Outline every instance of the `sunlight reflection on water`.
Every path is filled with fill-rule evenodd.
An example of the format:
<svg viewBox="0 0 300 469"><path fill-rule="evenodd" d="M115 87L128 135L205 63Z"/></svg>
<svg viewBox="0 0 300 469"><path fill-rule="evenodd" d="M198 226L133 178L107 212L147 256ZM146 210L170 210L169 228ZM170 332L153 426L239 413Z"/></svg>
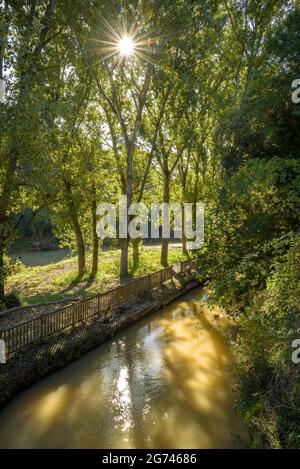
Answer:
<svg viewBox="0 0 300 469"><path fill-rule="evenodd" d="M238 435L245 436L241 421L234 410L232 384L228 370L231 360L230 354L223 340L210 321L211 313L202 303L205 293L199 289L188 294L159 313L135 325L113 339L62 370L48 377L19 396L0 412L0 448L133 448L223 448L235 446Z"/></svg>

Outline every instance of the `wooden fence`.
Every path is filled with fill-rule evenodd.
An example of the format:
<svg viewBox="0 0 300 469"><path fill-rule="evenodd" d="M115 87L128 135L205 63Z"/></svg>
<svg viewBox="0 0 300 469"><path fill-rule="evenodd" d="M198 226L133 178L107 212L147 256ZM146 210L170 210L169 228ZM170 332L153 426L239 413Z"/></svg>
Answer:
<svg viewBox="0 0 300 469"><path fill-rule="evenodd" d="M21 349L34 342L37 342L64 330L67 328L74 327L83 321L95 317L95 319L104 318L114 310L131 299L135 298L173 278L174 275L188 272L192 267L192 261L187 260L175 265L149 275L138 278L104 293L97 294L69 305L25 321L19 323L11 327L0 331L0 338L5 341L5 347L7 355L13 353Z"/></svg>

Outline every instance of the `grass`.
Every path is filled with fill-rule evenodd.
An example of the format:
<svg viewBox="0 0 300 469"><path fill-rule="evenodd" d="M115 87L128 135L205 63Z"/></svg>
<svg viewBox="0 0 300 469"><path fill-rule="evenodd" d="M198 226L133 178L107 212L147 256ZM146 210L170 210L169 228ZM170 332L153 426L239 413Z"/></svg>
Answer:
<svg viewBox="0 0 300 469"><path fill-rule="evenodd" d="M30 267L22 267L21 271L8 278L6 288L8 293L15 292L18 294L23 305L28 305L65 299L69 297L82 297L110 289L120 284L119 275L119 266L120 250L110 250L99 253L99 270L96 279L90 279L89 274L79 278L77 272L77 260L76 256L66 258L60 261L51 263L47 265ZM133 268L132 261L132 252L129 253L129 262L130 274L133 276L142 276L161 269L160 260L160 251L159 246L155 247L142 246L140 253L140 260L139 265ZM184 258L180 247L170 246L169 253L169 263L171 264L179 261ZM88 271L91 261L91 257L88 253L87 258Z"/></svg>

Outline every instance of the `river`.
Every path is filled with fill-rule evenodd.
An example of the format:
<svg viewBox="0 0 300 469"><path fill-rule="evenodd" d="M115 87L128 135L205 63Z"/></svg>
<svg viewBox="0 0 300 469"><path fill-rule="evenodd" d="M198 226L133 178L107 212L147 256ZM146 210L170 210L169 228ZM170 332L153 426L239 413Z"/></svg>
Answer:
<svg viewBox="0 0 300 469"><path fill-rule="evenodd" d="M205 291L198 289L191 292L158 313L138 323L70 365L48 377L19 395L0 412L0 448L9 448L228 448L238 446L240 437L244 437L243 424L234 409L233 385L229 369L232 358L220 334L211 322L212 313L205 305Z"/></svg>

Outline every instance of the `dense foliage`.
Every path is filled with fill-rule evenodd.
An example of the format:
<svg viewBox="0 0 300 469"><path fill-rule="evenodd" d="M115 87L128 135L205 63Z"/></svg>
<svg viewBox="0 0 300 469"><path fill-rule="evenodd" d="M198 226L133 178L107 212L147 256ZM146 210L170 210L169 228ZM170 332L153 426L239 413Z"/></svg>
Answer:
<svg viewBox="0 0 300 469"><path fill-rule="evenodd" d="M290 89L294 77L300 76L299 47L299 34L300 16L298 12L292 12L283 23L268 35L264 48L267 53L266 59L257 71L239 126L238 136L227 153L227 168L232 169L222 192L209 203L206 234L207 243L199 254L199 272L202 279L209 279L212 292L211 301L220 305L238 322L238 338L233 344L236 361L237 379L239 383L240 409L250 429L250 445L256 447L289 448L300 447L299 423L300 419L300 368L292 359L292 342L300 337L299 315L300 311L300 178L299 138L300 120L297 105L292 103Z"/></svg>

